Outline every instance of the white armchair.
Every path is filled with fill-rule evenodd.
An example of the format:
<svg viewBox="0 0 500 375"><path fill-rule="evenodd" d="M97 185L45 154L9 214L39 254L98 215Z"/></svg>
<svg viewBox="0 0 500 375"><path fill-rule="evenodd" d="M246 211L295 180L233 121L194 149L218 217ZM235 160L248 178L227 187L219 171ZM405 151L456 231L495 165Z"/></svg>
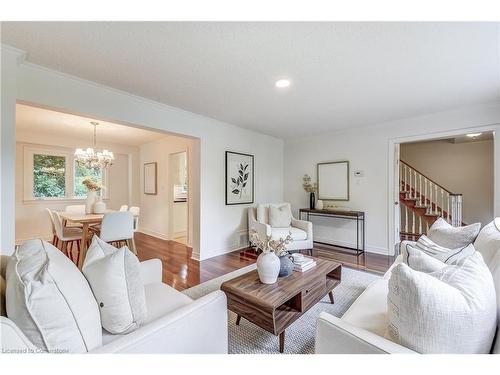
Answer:
<svg viewBox="0 0 500 375"><path fill-rule="evenodd" d="M269 223L269 204L259 204L257 208L253 207L249 208L248 213L248 220L249 232L255 230L261 237L270 236L276 239L286 237L290 231L294 241L287 245L288 251L308 250L312 253L313 243L313 230L311 222L297 219L292 216L291 222L291 226L287 228L273 228ZM290 205L289 203L283 203Z"/></svg>

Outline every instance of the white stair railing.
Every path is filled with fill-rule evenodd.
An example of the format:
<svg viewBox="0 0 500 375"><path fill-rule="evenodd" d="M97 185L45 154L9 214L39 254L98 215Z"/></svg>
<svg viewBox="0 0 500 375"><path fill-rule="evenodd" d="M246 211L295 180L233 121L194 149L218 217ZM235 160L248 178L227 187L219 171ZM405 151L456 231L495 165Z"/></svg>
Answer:
<svg viewBox="0 0 500 375"><path fill-rule="evenodd" d="M429 225L428 220L425 220L425 216L431 217L435 216L442 217L454 226L458 226L462 225L462 210L463 198L461 194L454 194L448 190L403 161L400 161L400 191L408 202L410 207L422 208L426 210L423 218L421 214L415 214L415 210L411 209L405 204L401 204L401 228L406 234L419 235L427 232Z"/></svg>

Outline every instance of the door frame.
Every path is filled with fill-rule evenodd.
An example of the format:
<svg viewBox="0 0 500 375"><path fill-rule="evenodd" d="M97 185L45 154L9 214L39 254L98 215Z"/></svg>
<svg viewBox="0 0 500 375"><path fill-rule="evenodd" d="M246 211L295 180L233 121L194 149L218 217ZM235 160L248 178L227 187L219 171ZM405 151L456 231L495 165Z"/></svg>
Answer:
<svg viewBox="0 0 500 375"><path fill-rule="evenodd" d="M493 159L494 198L494 205L493 210L495 218L500 216L500 124L496 123L487 125L463 128L437 132L389 138L388 143L388 237L387 235L389 255L394 255L398 243L392 243L396 236L396 230L398 226L395 221L394 199L396 190L400 185L396 186L396 173L400 173L398 168L397 172L394 158L395 156L395 147L400 144L421 141L427 141L443 139L464 134L478 132L493 132Z"/></svg>
<svg viewBox="0 0 500 375"><path fill-rule="evenodd" d="M169 202L168 211L169 209L168 220L168 226L167 230L169 239L175 242L173 227L173 210L174 206L173 195L173 185L171 179L172 175L171 166L171 160L172 156L178 154L185 153L186 157L186 177L188 189L188 196L186 202L186 237L187 245L189 245L191 240L189 232L190 222L191 219L190 214L190 180L189 176L190 170L190 158L189 149L168 153L167 159L168 173L168 192L167 194Z"/></svg>

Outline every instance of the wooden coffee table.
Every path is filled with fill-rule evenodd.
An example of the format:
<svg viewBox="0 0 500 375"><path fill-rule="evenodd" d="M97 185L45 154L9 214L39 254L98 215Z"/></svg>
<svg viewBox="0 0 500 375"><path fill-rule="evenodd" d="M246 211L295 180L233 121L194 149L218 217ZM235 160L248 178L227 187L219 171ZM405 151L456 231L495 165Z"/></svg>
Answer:
<svg viewBox="0 0 500 375"><path fill-rule="evenodd" d="M314 258L318 265L303 273L295 271L289 276L285 278L279 278L275 284L269 285L260 282L257 269L225 282L221 286L227 297L228 309L237 314L236 324L239 325L241 317L246 319L267 331L279 337L279 349L282 354L284 350L285 330L289 326L310 308L321 300L325 295L329 293L330 303L334 303L332 290L341 282L341 264L320 258Z"/></svg>

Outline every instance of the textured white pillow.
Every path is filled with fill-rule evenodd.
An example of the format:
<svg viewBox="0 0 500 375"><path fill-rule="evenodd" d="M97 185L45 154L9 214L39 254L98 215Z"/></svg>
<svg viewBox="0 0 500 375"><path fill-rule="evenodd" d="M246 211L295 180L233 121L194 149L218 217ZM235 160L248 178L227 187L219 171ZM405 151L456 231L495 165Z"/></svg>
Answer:
<svg viewBox="0 0 500 375"><path fill-rule="evenodd" d="M59 250L47 242L40 240L31 240L26 242L17 249L9 261L7 268L7 286L6 293L7 315L22 331L33 344L43 350L53 352L58 351L74 353L83 353L102 345L102 331L98 307L91 290L83 275L73 263Z"/></svg>
<svg viewBox="0 0 500 375"><path fill-rule="evenodd" d="M292 218L291 209L289 204L285 204L281 205L269 204L269 226L276 228L286 228L290 227Z"/></svg>
<svg viewBox="0 0 500 375"><path fill-rule="evenodd" d="M491 271L493 265L492 261L495 256L500 250L500 218L496 218L496 219L483 227L474 243L475 249L481 253L485 262L490 268Z"/></svg>
<svg viewBox="0 0 500 375"><path fill-rule="evenodd" d="M126 246L118 249L94 236L86 256L82 270L90 285L98 303L101 316L102 327L112 334L121 334L130 332L138 328L145 320L147 316L144 286L140 272L140 267L138 259Z"/></svg>
<svg viewBox="0 0 500 375"><path fill-rule="evenodd" d="M443 262L427 254L421 250L412 246L407 244L404 251L403 256L403 262L413 269L420 272L429 273L441 270L442 268L446 267L446 263Z"/></svg>
<svg viewBox="0 0 500 375"><path fill-rule="evenodd" d="M391 340L404 346L421 353L490 353L497 323L496 300L492 277L480 254L476 252L472 255L463 259L456 265L449 265L438 271L428 274L414 270L403 263L394 268L389 281L388 304L388 332Z"/></svg>
<svg viewBox="0 0 500 375"><path fill-rule="evenodd" d="M461 227L454 227L442 218L438 218L429 229L428 232L427 237L437 244L449 249L456 249L465 247L474 242L478 235L481 228L481 223L477 223Z"/></svg>
<svg viewBox="0 0 500 375"><path fill-rule="evenodd" d="M455 264L462 259L469 256L473 254L475 250L474 245L471 243L468 245L461 248L453 249L448 248L441 246L437 244L425 235L422 235L416 242L413 247L418 249L422 251L428 255L433 257L447 264Z"/></svg>

